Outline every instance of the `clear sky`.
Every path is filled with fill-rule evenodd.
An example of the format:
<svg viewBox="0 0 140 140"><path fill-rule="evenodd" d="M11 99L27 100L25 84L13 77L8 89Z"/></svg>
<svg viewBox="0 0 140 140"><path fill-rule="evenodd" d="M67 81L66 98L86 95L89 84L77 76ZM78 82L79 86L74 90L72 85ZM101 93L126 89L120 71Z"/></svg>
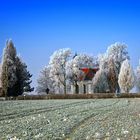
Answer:
<svg viewBox="0 0 140 140"><path fill-rule="evenodd" d="M39 72L44 66L48 64L49 58L52 53L56 50L60 48L71 48L73 52L78 52L76 53L85 52L94 55L96 55L100 53L104 53L109 45L117 41L126 43L128 46L128 50L131 58L131 62L134 68L136 68L140 55L140 0L4 0L0 0L0 55L2 52L4 46L5 48L5 40L11 38L16 46L18 52L22 56L23 60L27 63L30 71L33 75L33 84L36 85L36 80L39 74Z"/></svg>

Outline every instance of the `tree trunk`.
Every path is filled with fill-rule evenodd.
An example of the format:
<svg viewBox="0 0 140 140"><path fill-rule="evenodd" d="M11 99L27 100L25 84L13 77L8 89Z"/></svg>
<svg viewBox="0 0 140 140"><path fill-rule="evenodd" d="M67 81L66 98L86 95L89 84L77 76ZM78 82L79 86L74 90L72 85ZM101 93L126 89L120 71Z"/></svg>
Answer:
<svg viewBox="0 0 140 140"><path fill-rule="evenodd" d="M78 94L79 92L79 87L76 81L75 80L75 85L74 83L75 89L75 94Z"/></svg>
<svg viewBox="0 0 140 140"><path fill-rule="evenodd" d="M66 85L64 85L64 92L65 96L67 91L66 90Z"/></svg>
<svg viewBox="0 0 140 140"><path fill-rule="evenodd" d="M120 93L120 88L118 82L117 85L117 93Z"/></svg>
<svg viewBox="0 0 140 140"><path fill-rule="evenodd" d="M66 84L66 79L65 77L64 84L64 94L66 95L67 90L66 87L67 89Z"/></svg>

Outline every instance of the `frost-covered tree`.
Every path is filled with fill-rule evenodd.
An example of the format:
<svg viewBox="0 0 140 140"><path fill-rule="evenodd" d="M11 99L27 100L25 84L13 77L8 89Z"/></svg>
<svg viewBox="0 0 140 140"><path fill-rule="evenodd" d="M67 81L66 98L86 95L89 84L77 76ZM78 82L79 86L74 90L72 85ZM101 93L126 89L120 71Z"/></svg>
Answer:
<svg viewBox="0 0 140 140"><path fill-rule="evenodd" d="M30 75L29 71L27 71L27 67L25 63L24 64L18 56L17 57L16 49L13 44L12 40L8 40L6 43L6 47L4 48L2 60L2 73L1 77L2 85L3 94L7 97L8 96L16 96L20 95L24 92L31 91L34 89L30 87L30 82L31 84L30 77L31 79L32 75Z"/></svg>
<svg viewBox="0 0 140 140"><path fill-rule="evenodd" d="M78 93L78 89L77 82L79 81L79 77L83 75L84 73L79 69L85 67L89 68L93 68L93 67L95 63L93 61L93 57L90 56L86 54L78 54L80 55L75 55L77 56L73 57L73 59L68 61L66 66L67 72L67 76L70 81L75 87L75 93Z"/></svg>
<svg viewBox="0 0 140 140"><path fill-rule="evenodd" d="M2 65L0 63L0 96L2 96L3 95L2 90L2 86L1 79L2 69Z"/></svg>
<svg viewBox="0 0 140 140"><path fill-rule="evenodd" d="M122 64L120 71L119 78L118 77L118 82L122 92L129 93L130 90L134 87L135 81L135 76L132 68L128 59L126 59Z"/></svg>
<svg viewBox="0 0 140 140"><path fill-rule="evenodd" d="M102 69L100 69L95 75L95 77L93 79L93 87L94 93L104 93L109 92L109 87L108 83L107 74L106 70Z"/></svg>
<svg viewBox="0 0 140 140"><path fill-rule="evenodd" d="M55 80L55 84L56 82L61 88L63 85L63 91L65 95L67 91L66 92L67 87L67 83L66 68L66 64L69 59L69 58L71 54L71 50L68 48L64 49L61 49L57 51L56 50L50 58L49 66L51 67L50 72L50 78L51 76L54 82Z"/></svg>
<svg viewBox="0 0 140 140"><path fill-rule="evenodd" d="M50 90L50 93L54 93L55 92L55 88L53 87L55 87L54 82L50 76L50 67L48 66L44 68L40 73L39 77L37 81L38 85L36 91L39 93L45 93L47 88L48 89Z"/></svg>
<svg viewBox="0 0 140 140"><path fill-rule="evenodd" d="M1 79L2 69L2 65L0 63L0 89L2 87L1 84Z"/></svg>
<svg viewBox="0 0 140 140"><path fill-rule="evenodd" d="M92 81L93 81L93 92L96 93L104 93L109 92L109 88L107 76L108 68L108 59L106 54L99 54L97 58L97 59L99 66L99 72L98 70L94 77Z"/></svg>
<svg viewBox="0 0 140 140"><path fill-rule="evenodd" d="M117 88L118 78L117 69L113 59L109 58L111 59L109 60L108 61L107 67L108 66L107 76L109 88L109 90L111 93L115 93Z"/></svg>
<svg viewBox="0 0 140 140"><path fill-rule="evenodd" d="M25 92L31 92L35 89L33 88L32 88L30 84L31 84L32 80L30 80L32 76L28 70L27 71L27 66L23 61L22 63L21 57L20 59L17 55L16 60L16 71L17 81L15 85L15 92L16 96L21 95Z"/></svg>
<svg viewBox="0 0 140 140"><path fill-rule="evenodd" d="M137 92L140 92L140 59L139 61L139 65L137 66L136 73L136 84Z"/></svg>
<svg viewBox="0 0 140 140"><path fill-rule="evenodd" d="M123 43L117 42L113 44L108 47L107 52L108 57L110 57L114 59L114 63L115 62L118 69L119 71L121 66L121 65L124 60L129 59L130 59L128 53L127 49L127 45L126 45Z"/></svg>
<svg viewBox="0 0 140 140"><path fill-rule="evenodd" d="M102 69L107 70L108 68L108 56L105 54L107 53L103 54L99 54L97 58L97 63L99 64L99 68Z"/></svg>
<svg viewBox="0 0 140 140"><path fill-rule="evenodd" d="M6 48L4 48L2 60L2 74L1 78L2 82L2 86L3 94L6 96L13 96L14 92L14 86L17 81L16 70L16 63L15 65L16 57L16 48L14 46L13 42L10 40L9 39L6 43Z"/></svg>
<svg viewBox="0 0 140 140"><path fill-rule="evenodd" d="M108 61L111 57L113 59L116 66L116 71L117 69L116 74L117 76L120 72L120 69L122 64L124 60L129 59L130 59L128 53L127 49L127 45L126 45L122 43L117 42L109 46L107 50L107 53ZM120 92L119 84L117 82L117 92Z"/></svg>

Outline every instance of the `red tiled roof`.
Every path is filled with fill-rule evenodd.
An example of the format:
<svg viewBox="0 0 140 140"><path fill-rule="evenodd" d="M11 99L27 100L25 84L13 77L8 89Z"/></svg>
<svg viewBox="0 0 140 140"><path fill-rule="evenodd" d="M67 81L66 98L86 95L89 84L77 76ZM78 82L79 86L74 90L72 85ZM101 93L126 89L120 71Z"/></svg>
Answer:
<svg viewBox="0 0 140 140"><path fill-rule="evenodd" d="M92 80L96 73L99 69L100 68L80 68L80 71L81 69L84 73L85 74L80 77L80 81L85 80Z"/></svg>

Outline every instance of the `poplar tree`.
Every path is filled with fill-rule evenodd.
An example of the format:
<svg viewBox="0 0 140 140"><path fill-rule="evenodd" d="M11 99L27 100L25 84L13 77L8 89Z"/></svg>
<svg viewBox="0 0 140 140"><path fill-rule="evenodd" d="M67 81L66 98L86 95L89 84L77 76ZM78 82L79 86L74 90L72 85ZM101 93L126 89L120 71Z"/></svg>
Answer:
<svg viewBox="0 0 140 140"><path fill-rule="evenodd" d="M12 41L13 40L8 40L6 43L6 47L4 48L2 60L2 72L1 76L2 88L3 94L6 96L4 97L11 96L14 94L14 86L17 81L16 70L15 59L16 61L16 50Z"/></svg>
<svg viewBox="0 0 140 140"><path fill-rule="evenodd" d="M109 88L109 92L114 93L115 93L117 88L118 78L116 66L113 59L111 58L108 62L108 69L107 76Z"/></svg>
<svg viewBox="0 0 140 140"><path fill-rule="evenodd" d="M27 65L21 61L21 60L17 55L16 48L15 48L13 43L12 40L8 40L6 43L6 47L4 48L2 60L2 68L1 79L3 95L5 95L5 97L10 96L15 96L22 95L24 91L25 92L30 92L34 90L32 89L30 85L32 81L30 79L32 76L27 69Z"/></svg>
<svg viewBox="0 0 140 140"><path fill-rule="evenodd" d="M129 93L130 90L134 87L135 81L135 77L134 72L132 68L128 59L126 59L122 64L120 71L119 78L118 77L118 82L122 92Z"/></svg>

